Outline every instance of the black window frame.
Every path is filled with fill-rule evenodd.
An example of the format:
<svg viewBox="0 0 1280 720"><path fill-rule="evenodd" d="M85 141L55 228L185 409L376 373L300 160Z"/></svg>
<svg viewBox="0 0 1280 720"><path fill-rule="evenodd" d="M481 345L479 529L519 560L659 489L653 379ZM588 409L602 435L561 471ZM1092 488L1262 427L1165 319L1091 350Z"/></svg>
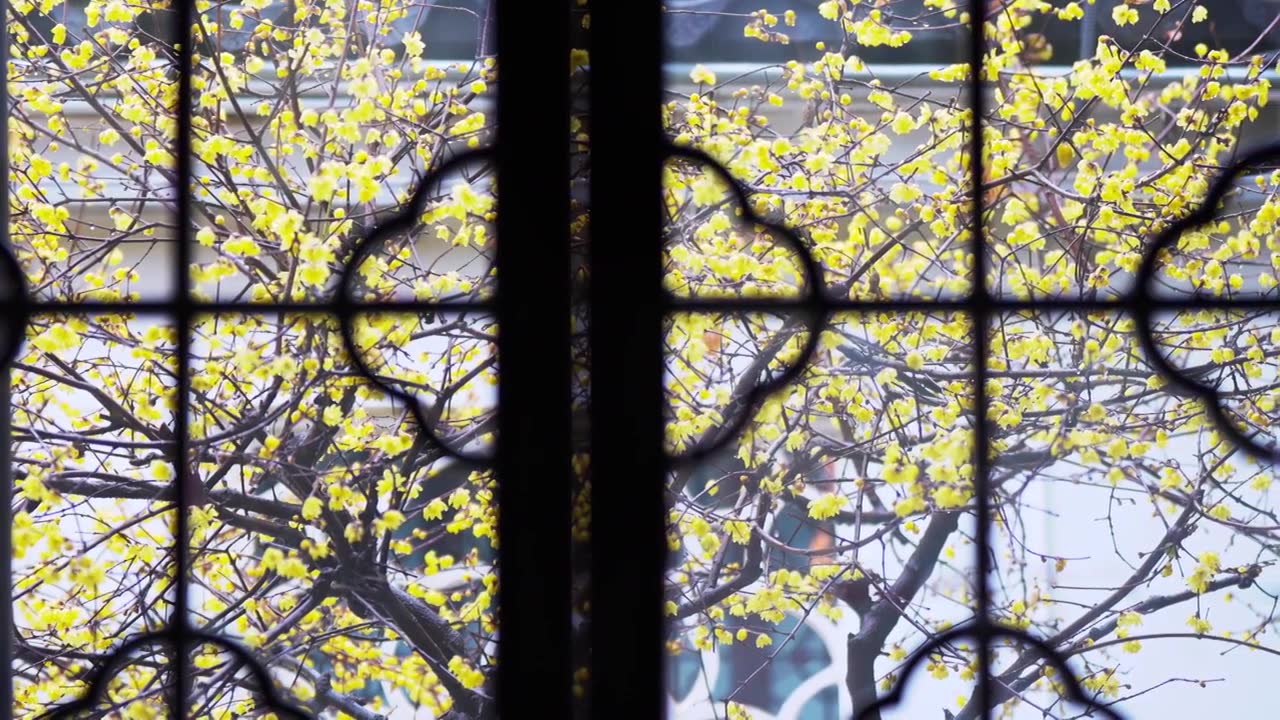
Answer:
<svg viewBox="0 0 1280 720"><path fill-rule="evenodd" d="M786 312L804 319L810 331L804 359L813 352L820 327L836 312L947 312L969 314L974 324L975 466L976 619L934 637L908 659L896 688L880 698L854 698L859 718L877 717L881 708L898 703L914 670L938 646L964 638L977 643L979 702L995 697L989 655L996 640L1013 640L1037 649L1058 669L1068 697L1101 714L1118 719L1117 711L1091 702L1059 653L1027 633L998 624L992 611L991 496L985 360L989 321L1000 314L1021 311L1122 312L1133 316L1147 359L1177 387L1201 399L1220 430L1258 459L1276 461L1276 451L1260 445L1229 421L1210 388L1178 374L1156 347L1151 320L1159 313L1189 310L1280 310L1280 302L1198 296L1171 298L1154 293L1156 256L1185 230L1210 220L1233 180L1255 166L1280 162L1280 141L1241 154L1194 210L1148 245L1133 289L1111 299L1012 300L987 289L981 125L987 105L979 72L969 73L972 290L963 298L931 300L853 300L825 296L816 263L793 232L772 226L803 261L807 291L795 299L675 299L662 289L661 165L675 155L728 173L704 153L671 145L661 128L663 21L659 3L602 2L591 9L591 174L590 313L592 522L590 708L592 718L659 717L665 712L663 582L667 556L664 478L673 467L702 460L723 447L750 416L745 412L681 458L666 454L663 429L663 320L672 312ZM571 648L572 367L570 322L574 296L568 243L571 99L566 78L571 48L572 3L496 2L496 51L502 63L498 97L498 136L491 153L500 179L497 264L500 284L494 299L480 303L405 302L356 305L345 291L326 302L237 303L196 301L190 294L192 194L176 193L179 235L172 268L176 292L170 299L138 302L72 302L28 297L4 227L0 235L5 333L0 350L0 474L11 485L10 372L28 318L36 313L124 313L167 317L178 326L176 391L181 399L190 391L190 323L202 314L281 311L338 316L350 347L351 320L357 313L489 310L497 317L501 366L497 452L492 458L460 457L459 461L492 466L498 475L501 640L495 696L466 715L570 717L574 710ZM188 652L197 644L216 643L249 665L269 706L283 716L307 717L281 697L249 650L192 626L187 608L188 532L189 418L178 412L173 447L178 589L167 629L128 640L91 677L89 693L53 713L61 718L91 707L130 652L143 645L166 644L176 656L173 715L183 716L190 679ZM191 187L192 90L189 73L180 73L176 157L176 187ZM194 1L177 0L172 13L175 58L189 67ZM370 231L344 269L344 291L354 268L378 239L413 221L413 202L401 213ZM797 377L803 361L751 393L753 403ZM0 663L12 663L12 603L0 602L0 623L8 634ZM971 69L979 67L984 51L981 32L970 32L966 49ZM10 539L6 534L0 570L11 593ZM984 22L987 2L972 0L967 4L976 28ZM12 678L0 683L0 703L12 709ZM451 167L448 162L420 179L420 190ZM0 132L0 156L8 167L7 136ZM3 502L0 523L11 524L11 509ZM8 183L0 191L0 206L8 206ZM0 44L0 65L7 62L7 40ZM0 85L0 102L8 111L10 99Z"/></svg>

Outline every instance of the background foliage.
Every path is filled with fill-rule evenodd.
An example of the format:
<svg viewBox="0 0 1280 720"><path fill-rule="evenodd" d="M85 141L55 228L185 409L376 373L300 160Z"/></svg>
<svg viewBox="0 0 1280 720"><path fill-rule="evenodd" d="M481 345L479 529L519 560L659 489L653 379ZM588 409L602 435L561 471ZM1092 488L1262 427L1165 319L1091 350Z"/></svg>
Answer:
<svg viewBox="0 0 1280 720"><path fill-rule="evenodd" d="M291 694L314 711L353 717L486 714L497 639L493 476L455 464L415 432L409 413L355 373L330 317L246 312L202 317L194 328L193 397L174 398L174 330L149 315L38 315L14 374L16 692L19 715L38 715L82 690L86 671L129 635L162 627L172 603L172 468L164 459L177 407L190 412L199 505L191 510L194 621L256 648ZM799 381L758 408L743 407L751 385L795 362L809 329L786 315L680 315L669 322L669 448L680 452L739 412L753 412L747 431L720 460L669 476L671 563L667 581L672 659L753 647L751 670L714 694L715 712L739 716L773 664L800 663L801 621L849 628L839 706L861 707L895 682L909 650L972 614L972 408L973 324L962 313L849 313L820 331L818 356ZM1132 679L1135 666L1164 643L1270 653L1277 598L1269 581L1280 526L1271 476L1206 426L1202 409L1151 372L1126 314L1042 311L1001 316L989 333L1000 618L1057 646L1100 702L1118 702L1188 678ZM359 234L395 208L432 164L492 139L487 111L501 76L487 46L486 12L405 0L253 0L239 4L200 2L194 79L197 263L188 270L201 298L254 302L328 298ZM1251 129L1275 123L1267 104L1275 58L1200 41L1213 9L1187 0L1108 6L1092 56L1057 66L1052 38L1083 18L1083 3L1006 0L989 7L984 188L994 291L1023 299L1114 297L1128 288L1145 242L1193 206ZM800 232L835 293L865 299L958 297L972 287L964 55L905 79L888 71L928 38L956 38L970 20L957 2L826 2L733 15L748 38L799 58L732 77L695 65L689 94L673 93L662 112L674 140L709 152L746 186L754 211ZM167 280L143 275L171 252L176 75L165 32L168 1L11 3L11 237L34 293L49 300L130 300L163 298ZM357 323L357 348L383 379L420 397L437 432L457 447L492 443L493 319L477 311L450 316L365 313ZM783 296L799 291L797 257L767 228L747 224L718 177L694 162L672 160L666 170L668 286L677 294ZM494 175L480 162L438 183L416 229L378 249L358 270L360 299L481 298L493 290ZM1273 313L1189 313L1161 319L1159 341L1184 372L1212 381L1241 425L1265 437L1276 418L1280 332ZM1266 297L1275 292L1276 171L1246 175L1214 224L1189 234L1161 262L1167 292ZM998 654L1001 711L1064 714L1054 673L1023 647ZM197 656L196 714L224 717L253 713L255 688L235 661L211 650ZM139 655L117 677L104 715L147 718L163 712L167 660L160 651ZM927 672L956 699L946 711L972 719L973 653L958 645L932 657ZM424 27L445 12L465 16L477 39L470 60L440 63L424 41ZM1047 548L1040 533L1047 522L1082 523L1095 538ZM791 45L797 11L837 40ZM588 209L575 190L573 242L587 241ZM583 88L590 56L575 50L565 71ZM587 494L578 499L578 539L589 539ZM577 121L572 151L585 156L588 124Z"/></svg>

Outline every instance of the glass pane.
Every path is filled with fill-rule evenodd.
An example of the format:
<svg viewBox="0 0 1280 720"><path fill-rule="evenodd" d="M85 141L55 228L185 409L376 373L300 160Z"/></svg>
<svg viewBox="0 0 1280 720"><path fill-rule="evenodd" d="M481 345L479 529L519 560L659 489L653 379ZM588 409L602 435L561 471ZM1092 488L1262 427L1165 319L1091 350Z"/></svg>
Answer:
<svg viewBox="0 0 1280 720"><path fill-rule="evenodd" d="M280 4L261 8L218 3L204 12L202 32L209 41L195 70L195 176L198 189L194 229L200 246L191 276L198 296L227 301L307 301L331 296L341 267L363 235L399 211L425 173L458 154L490 143L495 59L476 55L482 17L467 6L447 8L424 2L378 2L357 10L328 11L317 6L297 14ZM477 288L488 274L493 237L492 192L457 184L471 178L452 178L433 187L423 208L425 227L412 230L413 249L403 260L414 272L417 298L435 298L451 276ZM427 56L437 19L469 25L470 42L447 62ZM470 295L454 287L447 295Z"/></svg>
<svg viewBox="0 0 1280 720"><path fill-rule="evenodd" d="M1001 452L994 461L993 487L998 504L994 619L1042 638L1061 655L1089 701L1135 716L1249 711L1250 697L1264 693L1273 590L1264 578L1272 504L1267 472L1219 429L1189 388L1162 376L1140 340L1141 315L1044 311L998 315L988 361L990 416ZM1159 233L1199 206L1212 184L1242 153L1274 134L1266 58L1257 51L1276 42L1274 28L1242 21L1243 3L1099 4L1084 61L1070 65L1012 57L1012 41L1040 27L998 32L1008 67L999 73L987 138L994 162L1005 162L1010 180L990 195L991 287L1005 297L1115 299L1134 292L1139 265ZM1266 207L1273 192L1270 161L1239 176L1214 222L1182 233L1157 262L1151 288L1158 298L1260 298L1272 288ZM1153 315L1154 351L1187 380L1217 391L1227 419L1269 445L1270 313L1188 311ZM1082 713L1081 705L1066 701L1060 673L1030 649L1010 642L996 654L997 696L1015 717ZM974 702L950 708L960 719L977 716ZM927 677L916 693L931 696ZM1088 15L1073 21L1089 29Z"/></svg>
<svg viewBox="0 0 1280 720"><path fill-rule="evenodd" d="M419 434L407 409L355 373L330 320L318 316L218 315L204 318L197 326L193 370L193 433L202 452L199 475L206 499L191 512L193 565L192 610L199 626L243 642L266 659L287 696L330 712L355 704L381 714L431 718L475 700L492 671L496 649L495 486L491 472L450 459ZM423 410L446 439L482 432L492 418L493 356L482 339L491 322L464 315L431 323L398 313L390 324L370 323L365 359L382 358L379 374L425 395ZM207 702L222 704L239 697L240 689L209 687Z"/></svg>
<svg viewBox="0 0 1280 720"><path fill-rule="evenodd" d="M956 641L929 653L908 679L902 671L906 655L966 617L972 602L972 498L932 474L938 434L972 426L972 363L987 363L994 509L993 619L1044 639L1066 658L1068 668L1047 669L1046 658L1024 644L1002 642L993 659L1002 717L1072 716L1089 708L1065 698L1064 669L1081 680L1085 698L1135 715L1248 710L1249 698L1265 694L1275 589L1268 577L1273 530L1270 473L1215 426L1190 386L1214 390L1223 415L1260 446L1274 446L1273 312L1243 311L1156 313L1155 348L1187 381L1180 384L1158 376L1132 315L1045 310L994 316L987 360L959 353L973 335L928 335L923 328L956 321L943 316L845 316L824 333L812 366L759 412L722 455L673 475L672 658L667 675L674 716L746 712L764 716L843 717L906 679L910 688L886 716L975 718L972 641ZM965 171L966 71L963 51L925 38L961 42L968 19L963 2L813 2L789 12L739 2L669 3L668 123L679 140L708 150L746 185L751 210L796 229L842 298L960 297L972 263L962 242L970 217ZM1277 35L1273 14L1242 2L1104 2L1001 6L987 22L984 193L991 292L1008 299L1119 299L1133 290L1143 251L1178 218L1190 212L1240 151L1272 138L1276 118L1268 100ZM755 520L741 498L759 498L755 467L779 473L784 490L813 509L823 483L850 490L833 498L835 529L866 493L881 495L889 526L913 520L926 535L953 497L969 501L942 552L964 552L959 563L930 562L930 580L869 656L849 651L845 639L876 628L859 621L861 595L834 604L847 611L843 627L805 609L778 624L786 649L747 656L731 602L691 620L682 603L727 579L748 578L738 611L751 619L750 600L805 592L779 585L780 559L755 576L749 545L733 554L732 531ZM1273 293L1274 157L1241 174L1212 222L1182 233L1155 269L1159 297L1259 300ZM677 315L669 339L672 443L715 430L737 390L780 370L748 372L786 323ZM770 236L694 200L670 219L669 287L701 295L795 296L787 252L766 251ZM812 432L805 423L887 426L861 456L840 454L839 434ZM867 464L825 475L801 465L791 447ZM867 383L834 396L815 390L851 372L898 388L895 393L869 393ZM924 545L916 535L890 532L879 552ZM899 475L898 454L918 462L912 481ZM667 181L697 194L697 178L687 172ZM889 564L886 580L911 566ZM813 577L810 558L798 581Z"/></svg>
<svg viewBox="0 0 1280 720"><path fill-rule="evenodd" d="M173 453L174 372L172 327L156 320L115 315L73 316L36 315L12 375L12 591L16 631L13 675L16 716L39 716L55 704L74 699L85 690L88 672L130 637L162 629L173 609ZM118 675L111 702L158 706L169 700L159 647L144 648Z"/></svg>
<svg viewBox="0 0 1280 720"><path fill-rule="evenodd" d="M1207 403L1261 446L1272 446L1271 313L1254 311L1158 312L1151 319L1155 351L1185 382L1163 377L1140 340L1139 314L1044 312L1000 315L989 362L992 418L1007 449L996 461L999 523L995 617L1044 638L1063 655L1089 698L1134 716L1249 711L1252 697L1268 692L1275 583L1267 579L1274 507L1269 467L1252 459L1213 420L1192 387L1216 393ZM1134 291L1138 268L1157 235L1201 204L1211 186L1245 151L1273 138L1275 115L1268 101L1271 57L1261 50L1278 42L1271 16L1260 24L1246 2L1099 4L1087 60L1070 66L1009 59L1017 71L1001 71L988 141L1006 143L1011 179L995 197L991 221L992 287L1008 298L1117 298ZM1150 288L1159 299L1263 299L1273 292L1271 212L1274 160L1269 158L1237 176L1212 222L1182 231L1157 259ZM1009 647L997 655L1000 696L1028 717L1081 711L1064 700L1062 686L1025 647ZM1005 44L1039 26L997 35ZM973 718L971 703L954 710L958 718Z"/></svg>
<svg viewBox="0 0 1280 720"><path fill-rule="evenodd" d="M997 494L1001 506L996 617L1047 639L1064 654L1091 697L1135 715L1172 711L1207 712L1219 707L1246 708L1250 696L1266 692L1273 645L1267 639L1276 587L1269 570L1276 496L1271 480L1274 469L1253 461L1213 425L1198 401L1157 375L1140 347L1132 318L1112 313L1077 314L1046 311L1006 317L990 363L994 394L993 413L1009 449L996 460ZM1190 313L1158 317L1155 330L1160 353L1223 390L1223 407L1269 424L1270 377L1275 375L1268 351L1275 314ZM1004 686L1014 689L1024 708L1066 712L1059 692L1024 647L1001 651L996 668ZM1220 350L1239 341L1241 361L1225 358ZM1249 350L1256 347L1268 357L1256 360ZM1251 645L1268 652L1244 652Z"/></svg>
<svg viewBox="0 0 1280 720"><path fill-rule="evenodd" d="M173 195L175 123L172 108L178 82L166 63L170 12L157 2L116 3L104 14L105 3L71 0L30 6L8 18L9 55L8 82L14 104L7 117L9 144L10 237L33 295L42 299L112 301L162 298L173 288L173 272L156 272L173 254L175 204Z"/></svg>
<svg viewBox="0 0 1280 720"><path fill-rule="evenodd" d="M667 678L674 716L697 716L727 707L780 716L804 707L808 717L848 717L851 686L865 703L894 678L905 656L937 632L972 618L973 465L972 461L971 324L965 316L841 314L821 335L812 363L799 379L752 411L744 431L708 459L678 466L669 477L671 562L667 583L672 630ZM780 316L683 314L673 317L668 336L669 442L678 453L734 425L753 386L797 361L806 332ZM964 674L973 657L958 650L936 670ZM857 673L847 678L851 649L847 638L871 627L853 648Z"/></svg>
<svg viewBox="0 0 1280 720"><path fill-rule="evenodd" d="M189 600L195 623L259 654L280 697L322 717L440 717L455 709L470 715L491 695L498 643L495 480L485 464L456 461L422 434L410 406L449 447L476 455L492 451L497 373L491 312L366 312L350 320L351 342L380 385L364 380L341 339L342 323L318 309L309 315L201 315L192 327L191 396L180 401L189 414L193 460ZM485 301L493 295L496 192L492 163L480 155L426 186L404 231L358 248L365 235L400 211L427 170L490 143L495 64L485 2L466 0L446 7L412 0L356 6L267 2L202 4L195 31L193 289L197 300L314 302L334 297L345 262L364 249L347 288L354 303ZM14 555L17 713L36 717L82 694L89 672L127 637L163 628L172 611L173 482L175 331L154 319L101 314L35 315L13 377ZM14 245L37 299L168 300L174 275L172 201L176 79L168 47L171 4L69 0L26 8L8 18L13 53L8 78L19 107L10 118ZM241 717L268 713L260 681L240 657L214 642L195 651L189 712L198 717ZM138 647L120 666L96 715L157 716L174 684L169 647ZM6 279L0 299L18 292Z"/></svg>
<svg viewBox="0 0 1280 720"><path fill-rule="evenodd" d="M966 147L968 107L962 37L955 22L936 13L924 14L910 29L896 28L869 5L826 3L773 14L739 2L706 3L696 0L667 4L667 41L673 61L666 68L667 103L663 117L676 144L696 147L714 157L745 189L749 209L763 221L786 225L804 241L823 271L824 289L835 297L861 299L956 297L966 291L971 263L965 242L969 177ZM692 205L673 228L680 234L715 235L719 215L742 212L725 201L716 202L706 181L693 188Z"/></svg>
<svg viewBox="0 0 1280 720"><path fill-rule="evenodd" d="M988 192L991 264L988 286L1003 296L1021 298L1116 298L1131 290L1144 251L1167 224L1194 209L1211 181L1243 150L1273 139L1277 116L1268 102L1270 61L1262 49L1280 40L1271 17L1260 27L1245 19L1252 4L1234 1L1201 3L1099 4L1072 3L1051 12L1025 14L1026 27L1016 31L1005 21L994 38L1000 43L987 134L991 186ZM1061 63L1058 46L1043 28L1079 24L1082 61L1072 64ZM1227 240L1239 231L1222 226L1208 242L1183 250L1207 264L1214 254L1240 253ZM1235 195L1245 208L1262 200L1256 188L1246 187Z"/></svg>
<svg viewBox="0 0 1280 720"><path fill-rule="evenodd" d="M670 528L668 697L671 716L843 718L891 685L906 656L940 629L973 617L971 322L961 314L839 314L819 333L799 313L772 314L676 314L668 329L668 443L678 455L716 438L728 442L719 452L670 474ZM967 87L963 29L956 12L912 3L815 2L765 10L749 2L667 2L666 126L675 143L698 148L720 162L746 193L741 202L706 165L681 158L666 163L667 286L677 297L794 299L819 288L833 298L854 300L957 299L971 288ZM754 386L777 379L798 361L806 340L818 336L811 364L792 383L752 408L747 402ZM810 280L785 226L812 257L821 276ZM945 662L957 678L973 655L957 649ZM861 640L851 662L848 638L865 625L883 627Z"/></svg>

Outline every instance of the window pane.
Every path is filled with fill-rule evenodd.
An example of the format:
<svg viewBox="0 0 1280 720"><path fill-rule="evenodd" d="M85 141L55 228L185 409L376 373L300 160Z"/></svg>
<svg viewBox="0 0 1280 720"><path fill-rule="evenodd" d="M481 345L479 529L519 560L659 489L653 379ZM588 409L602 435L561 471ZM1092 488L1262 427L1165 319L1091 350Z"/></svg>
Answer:
<svg viewBox="0 0 1280 720"><path fill-rule="evenodd" d="M986 195L991 229L989 286L1000 295L1019 298L1115 298L1132 289L1143 252L1170 222L1194 209L1210 183L1239 151L1271 140L1278 117L1268 103L1269 63L1262 54L1231 55L1221 42L1163 44L1129 37L1136 21L1156 20L1158 29L1185 15L1217 17L1217 3L1159 13L1124 5L1102 23L1109 29L1091 48L1088 61L1071 66L1056 63L1051 55L1038 64L1009 59L995 86L988 132L993 187ZM1245 227L1231 229L1270 193L1251 176L1231 196L1236 209L1222 216L1223 225L1194 238L1205 242L1183 244L1179 254L1211 264L1215 254L1239 253L1228 246L1250 240L1229 238ZM1260 43L1275 42L1275 29L1255 37Z"/></svg>
<svg viewBox="0 0 1280 720"><path fill-rule="evenodd" d="M668 681L676 716L694 716L731 703L750 711L776 715L805 706L813 717L847 717L851 711L845 672L851 652L856 660L852 684L864 702L895 676L906 654L925 642L933 633L972 618L973 492L970 321L962 315L846 315L838 316L821 337L811 365L795 383L764 401L741 434L709 459L676 468L669 479L671 493L670 540L673 554L667 584L672 629ZM669 442L680 451L740 416L751 386L796 361L804 334L779 317L690 314L673 317L668 344ZM936 670L962 674L972 655L955 647ZM852 647L847 638L871 627Z"/></svg>
<svg viewBox="0 0 1280 720"><path fill-rule="evenodd" d="M259 9L220 4L205 12L203 31L214 46L201 54L195 71L196 233L200 246L192 278L198 296L233 301L304 301L331 296L343 262L366 232L395 213L414 191L423 174L459 153L489 144L492 134L494 58L478 56L474 42L450 61L429 58L426 50L433 23L442 18L465 18L474 39L480 31L480 15L466 7L446 8L423 2L376 3L355 16L313 8L287 23L278 21L293 14L285 4ZM457 177L431 188L424 224L405 238L415 246L404 260L413 271L417 298L478 296L492 257L493 195L483 188L454 187L474 177ZM450 276L472 288L439 292Z"/></svg>
<svg viewBox="0 0 1280 720"><path fill-rule="evenodd" d="M1266 693L1272 664L1266 630L1273 624L1275 583L1269 572L1276 494L1270 482L1274 469L1251 459L1213 424L1199 402L1157 374L1140 346L1131 317L1109 313L1079 314L1046 311L1006 317L990 363L994 415L1008 450L996 460L997 494L1001 508L995 615L1053 641L1093 699L1118 705L1130 715L1250 708L1251 699ZM1275 323L1274 313L1207 313L1159 315L1154 323L1159 350L1173 365L1221 390L1228 415L1251 433L1271 424L1270 389L1274 372L1269 334ZM996 667L1002 686L1014 689L1026 708L1069 709L1026 648L1008 648L1001 651ZM1239 346L1241 359L1225 359L1220 348Z"/></svg>
<svg viewBox="0 0 1280 720"><path fill-rule="evenodd" d="M76 698L84 689L88 673L130 637L162 629L173 609L173 540L172 467L174 393L173 328L162 322L114 315L78 316L36 315L12 375L11 471L13 475L12 588L16 630L14 664L15 714L37 716L56 703ZM166 703L160 647L154 647L122 670L114 702L136 701L150 707Z"/></svg>
<svg viewBox="0 0 1280 720"><path fill-rule="evenodd" d="M9 26L10 58L8 75L14 106L7 116L10 157L9 191L13 202L9 234L33 295L42 299L107 301L162 298L173 288L173 272L155 272L172 253L174 236L174 143L176 132L172 103L178 86L167 61L169 11L159 3L118 3L103 17L103 3L75 0L13 14Z"/></svg>
<svg viewBox="0 0 1280 720"><path fill-rule="evenodd" d="M410 209L407 201L427 171L491 143L494 68L485 3L463 1L448 7L413 1L350 7L264 2L203 5L195 30L192 284L196 300L321 302L335 296L345 263L362 250L346 289L353 304L383 304L349 318L350 343L378 384L366 379L345 346L342 323L322 306L301 314L201 314L191 326L190 396L180 401L191 427L190 606L194 624L256 652L282 698L320 716L440 717L453 708L472 716L492 695L497 651L496 482L485 461L459 461L442 447L476 456L493 452L497 371L492 311L388 311L388 302L483 302L493 297L496 191L493 165L481 154L434 179ZM157 318L107 315L35 315L13 379L14 589L20 641L15 667L18 713L35 716L81 695L91 669L128 637L164 628L173 611L174 431L175 331ZM172 203L175 76L168 47L169 6L73 1L15 16L10 80L22 108L10 119L14 243L38 300L168 300L174 275ZM257 678L237 655L212 642L195 650L189 711L202 718L268 713ZM161 713L172 687L171 649L159 644L135 649L114 674L109 697L95 712ZM410 215L403 231L362 246L361 239L401 211Z"/></svg>
<svg viewBox="0 0 1280 720"><path fill-rule="evenodd" d="M207 500L191 512L193 568L192 609L200 626L243 642L269 661L274 677L292 696L333 712L355 702L382 714L433 717L470 700L492 670L496 648L496 609L494 477L488 471L452 460L420 436L407 409L355 373L330 320L314 316L220 315L204 318L197 327L192 403L194 432L202 452L199 475ZM464 316L431 322L396 313L393 323L370 323L364 357L382 376L424 395L424 411L446 439L483 433L492 423L490 394L496 373L484 334L492 323ZM209 702L228 702L242 691L231 685L207 688Z"/></svg>
<svg viewBox="0 0 1280 720"><path fill-rule="evenodd" d="M666 129L677 143L701 149L723 164L749 195L748 204L760 218L789 226L805 240L822 268L827 291L838 297L863 299L955 297L969 287L965 212L957 212L968 191L966 90L962 48L954 23L931 19L890 32L872 20L867 26L886 36L862 37L851 30L842 42L841 24L812 7L775 15L733 3L707 3L693 0L669 6L666 37L677 61L667 65ZM723 202L712 208L709 192L693 192L691 210L678 219L677 232L708 234L720 211L733 216L741 210ZM724 44L746 32L748 38L733 62L722 61ZM927 45L938 59L930 65L919 65L920 47Z"/></svg>
<svg viewBox="0 0 1280 720"><path fill-rule="evenodd" d="M894 679L907 655L941 628L973 617L972 325L964 314L840 313L819 333L800 312L772 314L676 314L668 327L668 441L676 454L717 438L728 443L708 459L675 468L671 475L668 691L672 716L848 717L856 701L865 705ZM766 12L749 3L689 0L667 4L667 129L675 141L707 152L744 186L744 208L707 167L682 158L667 163L667 285L678 297L794 300L818 289L839 300L957 299L971 288L969 122L963 28L955 17L916 4L807 3ZM747 410L749 393L797 363L806 340L818 334L811 365L784 389ZM958 679L973 653L952 647L936 666ZM821 277L807 279L799 252L778 226L786 227L813 258ZM851 677L848 638L866 623L884 627L859 641ZM749 419L739 435L728 434L745 412Z"/></svg>
<svg viewBox="0 0 1280 720"><path fill-rule="evenodd" d="M1163 379L1139 341L1138 315L1045 310L992 316L986 360L967 347L979 329L945 332L955 317L878 314L838 317L807 371L760 410L720 456L673 476L670 691L676 716L736 711L727 700L761 716L843 717L903 679L902 657L966 618L973 601L973 501L939 464L939 438L973 427L973 364L986 363L993 508L993 619L1045 639L1064 657L1089 699L1137 715L1245 708L1264 678L1275 587L1267 580L1273 529L1269 473L1214 423L1189 387L1212 389L1226 419L1262 447L1274 447L1271 312L1251 310L1155 314L1156 349L1186 381ZM963 2L810 2L790 13L741 3L691 1L669 5L669 127L680 140L707 149L748 187L750 209L796 230L842 298L961 297L969 279L966 108ZM1239 152L1272 138L1275 120L1267 99L1272 76L1273 14L1237 3L1055 3L993 7L986 30L983 197L990 290L1002 299L1117 299L1132 291L1144 250L1178 218L1192 211ZM898 599L905 610L867 656L848 649L845 636L876 636L877 616L862 595L832 600L847 616L835 623L805 608L778 624L779 642L751 652L735 632L761 597L801 598L814 571L811 556L793 588L783 560L761 564L732 538L764 492L752 472L776 474L789 501L834 511L834 535L857 529L839 520L878 496L890 531L875 546L828 555L835 568L914 547L951 512L961 514L920 592ZM1159 298L1269 299L1273 293L1274 157L1241 172L1213 221L1181 233L1157 262L1154 285ZM775 319L677 315L668 338L672 443L714 431L738 391L781 371L751 363L788 329L781 310ZM701 295L796 296L792 258L771 236L717 207L699 207L696 172L666 178L693 198L669 219L669 287ZM975 716L972 642L955 642L924 657L893 717ZM1002 641L993 661L1001 713L1030 717L1082 713L1037 651ZM687 598L743 576L748 580L722 613L684 614ZM878 571L888 581L911 574L901 560ZM759 528L777 528L786 514L779 500ZM830 470L796 461L831 456ZM829 423L851 435L814 430ZM845 488L828 500L819 487ZM863 440L863 426L885 428Z"/></svg>
<svg viewBox="0 0 1280 720"><path fill-rule="evenodd" d="M1046 312L1000 315L990 361L993 418L1001 439L1026 460L1010 465L996 489L1000 506L996 616L1048 640L1063 655L1090 698L1135 716L1248 711L1252 698L1267 691L1274 588L1267 576L1274 499L1268 467L1255 461L1215 421L1187 384L1217 393L1207 401L1221 408L1225 419L1262 446L1271 446L1271 313L1250 311L1162 312L1151 318L1155 351L1184 382L1163 377L1140 340L1140 314ZM1246 21L1244 3L1210 2L1175 6L1099 4L1099 29L1089 62L1068 66L1020 64L1021 72L1002 72L990 138L1022 138L1010 158L1010 181L993 200L991 285L1007 297L1115 298L1134 291L1139 265L1157 236L1200 205L1212 185L1246 151L1272 139L1276 116L1267 101L1272 72L1263 48L1276 44L1275 28ZM1270 221L1275 161L1269 158L1236 176L1212 222L1180 232L1156 259L1150 288L1159 299L1265 299L1274 293ZM1003 700L1015 695L1026 713L1066 713L1071 708L1026 648L1002 649L996 663ZM1037 138L1016 129L1027 120L1045 133ZM1035 97L1062 97L1056 109ZM967 705L956 716L973 717Z"/></svg>

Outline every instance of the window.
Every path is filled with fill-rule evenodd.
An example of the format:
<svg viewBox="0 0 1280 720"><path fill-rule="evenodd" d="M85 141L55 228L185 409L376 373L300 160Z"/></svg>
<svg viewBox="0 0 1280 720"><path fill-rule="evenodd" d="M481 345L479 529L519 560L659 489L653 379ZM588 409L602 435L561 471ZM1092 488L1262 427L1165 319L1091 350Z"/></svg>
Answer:
<svg viewBox="0 0 1280 720"><path fill-rule="evenodd" d="M1045 639L1062 655L1090 703L1138 716L1240 707L1264 688L1263 662L1200 648L1233 642L1272 625L1267 543L1245 528L1273 510L1270 471L1225 437L1187 387L1164 380L1150 350L1220 396L1225 421L1270 447L1267 344L1276 319L1270 310L1154 313L1152 349L1142 347L1142 313L1127 311L1139 270L1156 237L1193 207L1241 150L1270 141L1277 125L1264 94L1273 80L1274 13L1252 4L987 4L982 244L974 246L969 128L973 104L963 3L797 3L792 7L692 0L668 5L664 124L676 145L700 148L739 181L744 196L729 193L709 161L669 158L664 170L667 283L680 298L704 302L703 311L674 315L668 327L668 442L679 453L716 438L716 453L669 475L668 692L678 717L847 717L906 684L906 692L886 717L978 717L976 637L930 645L947 632L975 632L975 612ZM1269 250L1231 250L1242 242L1269 244L1275 159L1243 164L1212 224L1186 227L1156 264L1151 290L1163 299L1269 298L1275 285ZM1040 651L1002 637L993 649L994 694L1010 716L1069 715L1088 709L1070 700ZM990 597L981 597L978 561L975 371L980 362L989 424ZM982 248L989 299L1013 304L987 315L985 361L975 355L977 306L949 305L972 291L976 246ZM750 391L772 381L772 393L751 403ZM829 295L805 306L814 285ZM719 430L747 420L730 438Z"/></svg>
<svg viewBox="0 0 1280 720"><path fill-rule="evenodd" d="M500 453L494 454L497 348L521 333L496 334L496 200L493 12L484 3L228 4L91 2L15 7L10 22L9 185L7 309L17 332L6 335L5 466L13 479L12 592L12 714L25 717L81 709L94 715L236 717L294 709L321 716L480 717L494 713L499 585L532 598L496 561L497 535L521 512L498 514ZM525 623L536 633L569 627L565 622ZM536 461L507 474L538 473ZM555 257L542 251L528 269Z"/></svg>
<svg viewBox="0 0 1280 720"><path fill-rule="evenodd" d="M1277 22L1256 3L808 2L769 10L725 0L593 6L400 0L203 3L15 2L8 16L7 161L1 465L11 484L6 702L14 716L492 717L523 714L706 717L1058 716L1241 711L1266 689L1276 601L1273 469L1277 390L1275 219L1280 160L1270 99Z"/></svg>

